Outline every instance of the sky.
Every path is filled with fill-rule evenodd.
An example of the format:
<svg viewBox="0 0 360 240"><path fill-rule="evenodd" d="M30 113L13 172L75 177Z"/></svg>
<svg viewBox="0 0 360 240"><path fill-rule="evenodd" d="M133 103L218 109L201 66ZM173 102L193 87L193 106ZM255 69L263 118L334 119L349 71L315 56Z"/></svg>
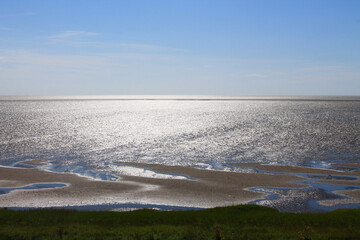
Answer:
<svg viewBox="0 0 360 240"><path fill-rule="evenodd" d="M239 96L264 95L360 95L360 1L356 0L240 0L220 0L216 1L188 0L104 0L100 1L46 0L2 0L0 4L0 95L87 95L91 94L142 95L220 95Z"/></svg>

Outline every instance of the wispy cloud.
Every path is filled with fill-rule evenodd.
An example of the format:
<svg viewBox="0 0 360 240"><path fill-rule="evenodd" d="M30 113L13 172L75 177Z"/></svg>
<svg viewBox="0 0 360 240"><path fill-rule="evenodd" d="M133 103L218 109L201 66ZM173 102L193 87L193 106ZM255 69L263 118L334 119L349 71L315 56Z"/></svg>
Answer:
<svg viewBox="0 0 360 240"><path fill-rule="evenodd" d="M264 78L268 77L268 75L255 73L250 73L252 74L247 74L246 77L255 78Z"/></svg>
<svg viewBox="0 0 360 240"><path fill-rule="evenodd" d="M40 67L42 66L60 68L66 67L67 68L86 68L90 69L96 66L103 66L106 62L106 58L99 56L83 56L69 55L71 56L63 55L57 55L43 54L39 53L20 50L0 50L0 61L4 62L8 64L13 67L32 67L36 66Z"/></svg>
<svg viewBox="0 0 360 240"><path fill-rule="evenodd" d="M110 92L114 89L132 89L136 91L137 87L148 89L157 87L163 88L165 82L170 84L174 84L180 88L195 81L199 82L204 85L209 82L221 84L225 72L232 72L232 69L222 69L228 67L228 64L209 59L205 59L188 54L148 53L144 54L136 53L97 54L84 56L78 55L59 55L36 52L33 51L0 49L1 62L0 67L0 85L8 86L8 89L16 89L14 84L24 86L28 89L34 88L31 84L39 86L44 89L49 89L55 86L62 88L75 85L90 87L89 83L94 85L93 89L95 93L99 87L106 86L106 91ZM74 88L77 92L81 87ZM4 94L7 90L0 90ZM103 82L107 84L99 84Z"/></svg>
<svg viewBox="0 0 360 240"><path fill-rule="evenodd" d="M74 30L69 30L59 33L55 34L44 37L51 43L62 44L76 46L81 46L97 48L102 48L105 52L107 48L111 52L115 51L122 52L145 53L150 53L159 52L163 53L167 52L169 53L180 52L184 53L190 51L183 49L158 45L142 43L132 43L112 42L108 42L92 41L94 36L102 35L100 33L94 32Z"/></svg>
<svg viewBox="0 0 360 240"><path fill-rule="evenodd" d="M189 50L178 48L166 46L162 46L154 44L140 43L113 42L99 41L94 37L102 34L88 31L72 30L68 30L55 34L46 36L41 38L46 40L45 44L55 45L63 45L69 47L78 47L87 48L89 52L92 52L95 48L97 53L99 50L104 53L114 53L139 55L154 54L187 54L191 53Z"/></svg>
<svg viewBox="0 0 360 240"><path fill-rule="evenodd" d="M140 94L159 92L162 88L164 93L177 93L189 91L187 86L191 86L193 93L213 93L246 94L275 94L268 89L273 86L278 89L276 94L301 94L304 89L309 88L309 94L314 93L327 93L321 89L335 89L333 93L359 94L354 86L359 86L360 71L356 69L333 72L326 71L304 72L301 67L288 72L274 65L270 70L261 68L258 63L249 61L231 59L227 62L225 59L207 58L190 54L164 53L155 52L137 53L98 53L91 55L59 55L33 51L0 49L0 85L5 87L0 90L0 94L19 93L61 94L66 93L76 94L81 93L125 93ZM341 81L343 88L343 92L338 92L336 86ZM283 89L293 89L290 93L288 91L282 92ZM24 90L18 90L20 85ZM43 89L41 93L39 89Z"/></svg>
<svg viewBox="0 0 360 240"><path fill-rule="evenodd" d="M48 36L47 37L48 40L53 41L73 41L78 40L76 41L82 40L88 37L100 35L100 34L95 32L81 31L68 30L60 33L55 34Z"/></svg>
<svg viewBox="0 0 360 240"><path fill-rule="evenodd" d="M188 50L177 48L163 46L148 44L130 43L118 43L113 45L118 47L121 48L125 48L130 50L143 51L150 52L148 51L159 52L189 52Z"/></svg>

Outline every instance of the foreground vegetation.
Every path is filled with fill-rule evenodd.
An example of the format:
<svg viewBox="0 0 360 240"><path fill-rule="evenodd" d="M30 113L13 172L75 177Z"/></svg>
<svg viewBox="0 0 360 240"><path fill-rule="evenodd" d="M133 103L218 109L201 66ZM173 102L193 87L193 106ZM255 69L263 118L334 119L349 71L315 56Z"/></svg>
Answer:
<svg viewBox="0 0 360 240"><path fill-rule="evenodd" d="M22 211L0 210L0 239L150 239L213 239L217 240L224 239L360 239L360 209L351 210L347 209L326 213L297 214L293 213L281 213L273 209L251 205L241 205L237 206L226 207L197 211L168 211L142 210L130 212L109 212L54 210L34 210Z"/></svg>

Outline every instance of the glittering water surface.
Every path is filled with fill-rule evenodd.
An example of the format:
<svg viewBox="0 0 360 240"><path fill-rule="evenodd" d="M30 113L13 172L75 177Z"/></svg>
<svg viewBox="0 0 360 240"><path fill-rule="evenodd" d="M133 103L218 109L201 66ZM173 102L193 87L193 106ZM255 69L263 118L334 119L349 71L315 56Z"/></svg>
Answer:
<svg viewBox="0 0 360 240"><path fill-rule="evenodd" d="M52 170L63 171L76 171L80 172L104 170L112 173L117 172L114 162L133 162L156 163L171 165L198 165L220 166L227 162L258 162L291 165L326 167L332 162L360 162L360 98L266 98L237 98L187 97L180 99L176 97L138 97L113 96L109 97L59 97L55 98L37 97L0 97L0 164L13 166L16 162L34 159L49 161L54 165Z"/></svg>

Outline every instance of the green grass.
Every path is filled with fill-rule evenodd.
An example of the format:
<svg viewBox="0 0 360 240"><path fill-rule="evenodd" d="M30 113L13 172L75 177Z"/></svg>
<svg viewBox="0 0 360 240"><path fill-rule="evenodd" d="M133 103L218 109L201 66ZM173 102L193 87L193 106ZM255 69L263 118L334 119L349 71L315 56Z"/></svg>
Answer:
<svg viewBox="0 0 360 240"><path fill-rule="evenodd" d="M273 209L252 205L240 205L238 206L226 207L197 211L169 211L165 212L150 210L141 210L130 212L110 212L55 210L36 210L20 211L0 210L0 239L107 239L174 239L217 239L306 239L360 239L360 209L347 209L326 213L297 214L293 213L281 213Z"/></svg>

